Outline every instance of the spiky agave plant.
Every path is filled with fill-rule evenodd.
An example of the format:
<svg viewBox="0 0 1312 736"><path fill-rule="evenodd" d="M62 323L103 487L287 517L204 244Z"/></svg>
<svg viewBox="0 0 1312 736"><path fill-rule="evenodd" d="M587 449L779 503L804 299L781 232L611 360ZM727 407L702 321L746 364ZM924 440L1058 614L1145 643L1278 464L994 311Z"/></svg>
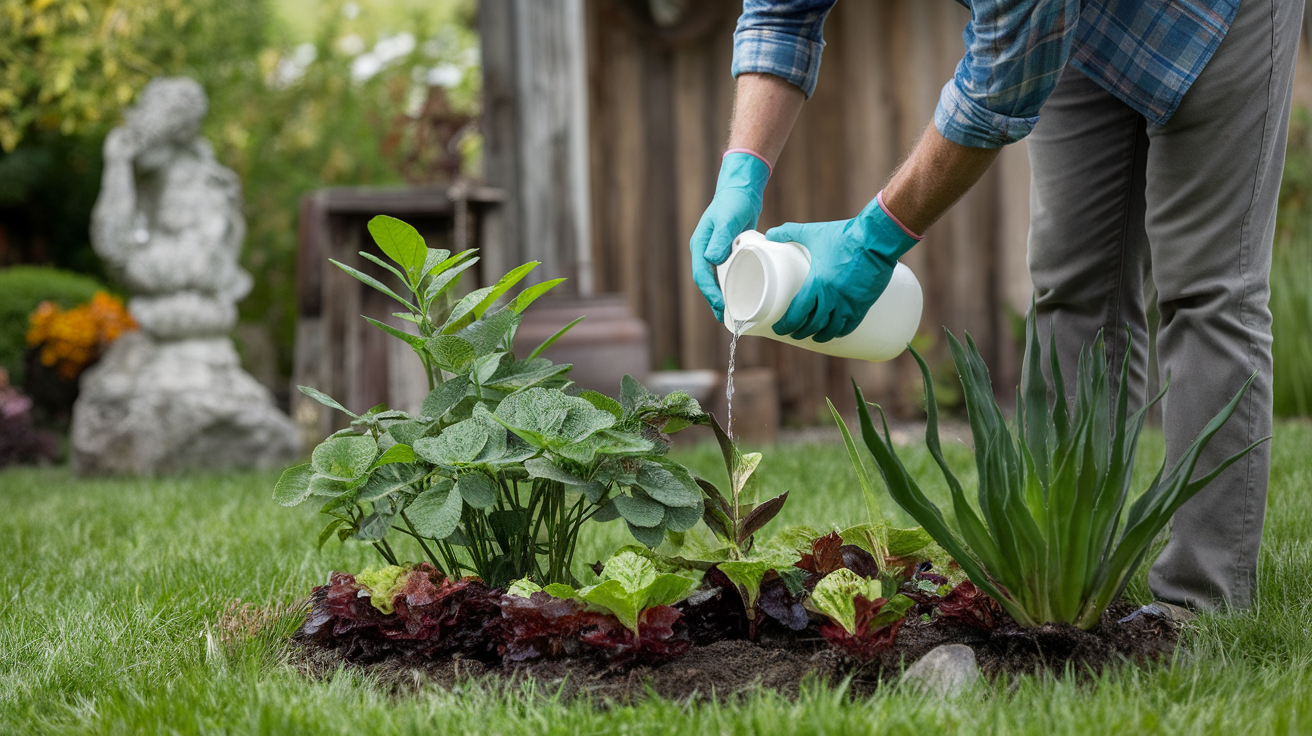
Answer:
<svg viewBox="0 0 1312 736"><path fill-rule="evenodd" d="M943 457L938 439L937 410L929 369L922 357L912 349L924 377L927 416L926 445L945 476L951 493L955 525L950 525L914 481L893 450L885 420L883 438L878 435L862 392L856 389L863 439L872 452L892 497L955 559L976 585L998 601L1023 627L1063 621L1087 630L1097 625L1105 608L1122 593L1133 573L1143 563L1155 537L1178 508L1265 438L1222 462L1208 474L1191 480L1200 453L1231 415L1254 378L1212 419L1168 472L1164 464L1146 490L1126 510L1137 446L1147 409L1162 398L1166 390L1128 417L1129 350L1122 369L1112 416L1108 367L1101 333L1079 359L1073 411L1068 406L1061 372L1052 349L1052 387L1043 379L1037 330L1032 312L1026 324L1026 345L1015 425L1009 427L994 399L988 369L968 335L966 349L949 333L951 351L964 388L979 478L977 512Z"/></svg>

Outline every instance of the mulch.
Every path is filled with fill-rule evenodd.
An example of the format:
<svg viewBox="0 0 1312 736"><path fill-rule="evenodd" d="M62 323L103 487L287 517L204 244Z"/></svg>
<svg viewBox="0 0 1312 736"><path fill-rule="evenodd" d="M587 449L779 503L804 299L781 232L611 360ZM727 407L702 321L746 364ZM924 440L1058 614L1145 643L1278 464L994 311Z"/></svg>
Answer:
<svg viewBox="0 0 1312 736"><path fill-rule="evenodd" d="M1160 618L1143 616L1120 623L1136 607L1121 602L1110 607L1098 628L1086 632L1069 625L1049 625L1026 630L1007 619L989 633L941 621L908 620L899 631L895 646L870 663L854 662L830 647L813 627L797 633L766 629L756 641L726 640L691 647L685 655L656 666L614 667L595 657L535 661L508 668L476 659L451 657L435 660L408 654L393 642L383 649L306 639L292 639L290 663L311 677L328 678L344 666L360 669L400 695L426 687L455 688L471 679L497 684L534 683L541 691L570 698L583 697L599 703L627 703L653 694L672 700L712 698L725 701L767 688L789 698L797 696L804 682L812 679L834 684L850 677L849 694L864 696L897 679L903 669L937 646L957 643L972 648L983 676L992 679L1047 673L1087 679L1109 667L1148 664L1171 659L1178 639L1179 625Z"/></svg>

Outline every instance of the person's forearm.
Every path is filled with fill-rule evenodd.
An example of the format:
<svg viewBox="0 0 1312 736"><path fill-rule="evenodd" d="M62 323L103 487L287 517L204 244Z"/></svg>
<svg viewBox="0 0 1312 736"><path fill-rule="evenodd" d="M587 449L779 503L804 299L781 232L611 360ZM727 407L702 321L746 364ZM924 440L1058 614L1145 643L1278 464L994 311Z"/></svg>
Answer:
<svg viewBox="0 0 1312 736"><path fill-rule="evenodd" d="M996 158L1000 150L963 146L945 139L931 122L916 144L908 158L895 172L883 191L883 202L888 211L906 227L915 233L922 234L975 184Z"/></svg>
<svg viewBox="0 0 1312 736"><path fill-rule="evenodd" d="M758 73L744 73L737 78L734 110L728 149L744 148L763 156L771 167L777 161L805 100L805 96L801 89L779 77Z"/></svg>

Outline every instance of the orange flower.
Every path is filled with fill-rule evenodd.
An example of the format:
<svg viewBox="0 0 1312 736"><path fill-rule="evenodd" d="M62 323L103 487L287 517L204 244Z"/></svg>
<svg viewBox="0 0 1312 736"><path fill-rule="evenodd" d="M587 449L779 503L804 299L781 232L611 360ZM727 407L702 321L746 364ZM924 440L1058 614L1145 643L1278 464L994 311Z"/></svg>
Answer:
<svg viewBox="0 0 1312 736"><path fill-rule="evenodd" d="M89 303L64 311L52 302L42 302L30 316L30 326L26 337L28 345L41 347L39 358L43 365L54 368L61 378L73 381L88 366L97 360L106 348L125 332L138 327L119 299L103 291L97 291Z"/></svg>

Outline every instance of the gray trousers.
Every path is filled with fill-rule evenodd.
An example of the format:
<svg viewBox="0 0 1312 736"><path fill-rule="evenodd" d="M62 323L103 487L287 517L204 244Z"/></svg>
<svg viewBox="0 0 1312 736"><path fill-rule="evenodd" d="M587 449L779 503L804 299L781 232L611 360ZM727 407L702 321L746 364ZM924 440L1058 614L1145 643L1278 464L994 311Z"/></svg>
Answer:
<svg viewBox="0 0 1312 736"><path fill-rule="evenodd" d="M1029 265L1035 288L1038 322L1045 347L1050 328L1055 332L1059 362L1071 388L1079 350L1103 329L1110 362L1117 376L1127 350L1132 350L1131 397L1142 404L1146 384L1148 334L1143 286L1151 273L1161 317L1157 346L1160 369L1171 378L1163 414L1168 464L1172 464L1253 373L1258 377L1235 413L1202 455L1196 476L1272 431L1271 315L1268 308L1271 253L1289 118L1293 72L1304 0L1243 0L1230 30L1167 124L1156 125L1068 66L1028 140L1032 169ZM1254 598L1271 452L1265 444L1232 467L1175 513L1167 546L1150 570L1149 586L1160 600L1204 608L1250 606Z"/></svg>

